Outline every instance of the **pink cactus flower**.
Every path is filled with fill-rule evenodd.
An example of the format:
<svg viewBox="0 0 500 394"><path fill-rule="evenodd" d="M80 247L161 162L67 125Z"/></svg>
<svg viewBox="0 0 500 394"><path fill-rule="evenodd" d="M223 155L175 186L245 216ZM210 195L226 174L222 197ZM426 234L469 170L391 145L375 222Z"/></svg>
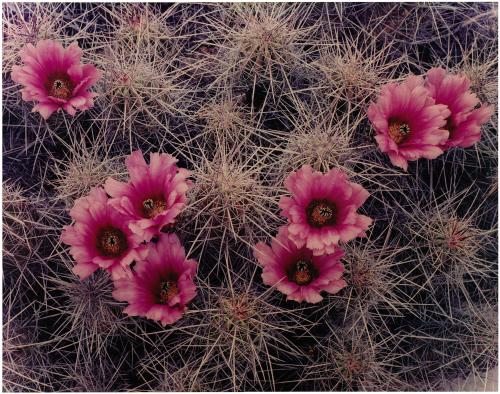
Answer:
<svg viewBox="0 0 500 394"><path fill-rule="evenodd" d="M314 255L321 255L335 252L339 241L346 242L356 237L366 237L365 230L372 224L372 218L356 213L357 209L364 203L369 196L368 191L358 184L349 182L346 174L339 170L333 168L325 174L315 171L308 165L304 165L300 170L291 173L285 181L285 186L293 197L282 197L280 203L283 215L289 219L288 231L290 239L300 248L304 246L312 250Z"/></svg>
<svg viewBox="0 0 500 394"><path fill-rule="evenodd" d="M38 111L44 119L48 119L52 113L62 108L70 115L74 115L78 109L83 111L93 106L93 98L97 95L87 90L101 78L102 73L91 64L81 64L80 61L83 51L79 48L77 42L64 49L60 43L50 40L42 40L37 43L36 47L28 43L19 53L24 66L14 66L11 75L13 81L24 86L21 91L23 100L36 102L32 112Z"/></svg>
<svg viewBox="0 0 500 394"><path fill-rule="evenodd" d="M398 84L390 83L382 87L378 102L371 104L368 110L368 116L376 131L375 138L381 151L387 153L393 165L401 168L406 171L409 162L421 158L434 159L443 153L442 145L448 138L449 134L446 128L446 120L450 113L446 105L435 103L429 92L425 87L423 77L410 76L402 83Z"/></svg>
<svg viewBox="0 0 500 394"><path fill-rule="evenodd" d="M150 153L150 162L149 167L144 158L142 152L139 150L134 152L126 158L126 164L131 180L127 183L119 182L109 177L105 183L105 190L112 198L110 204L130 219L129 225L132 231L146 241L159 234L164 226L174 223L176 217L186 205L187 199L186 194L192 182L186 179L191 174L188 170L176 167L177 159L168 154Z"/></svg>
<svg viewBox="0 0 500 394"><path fill-rule="evenodd" d="M305 301L309 303L319 303L323 298L320 294L321 290L331 294L335 294L347 285L342 278L344 267L340 260L344 252L339 248L335 248L332 254L319 256L315 256L312 251L304 247L298 249L294 242L290 240L287 227L283 226L279 229L277 237L272 240L271 247L264 243L260 242L254 247L254 255L263 268L262 278L265 284L272 286L287 296L287 300L293 300L299 302Z"/></svg>
<svg viewBox="0 0 500 394"><path fill-rule="evenodd" d="M79 198L70 212L70 216L75 220L75 224L71 226L65 226L61 236L61 241L71 246L70 253L77 263L73 268L73 272L83 280L100 267L110 272L113 279L131 275L130 265L134 261L142 260L146 254L146 249L139 238L129 229L127 219L108 204L108 198L103 188L94 188L87 196Z"/></svg>
<svg viewBox="0 0 500 394"><path fill-rule="evenodd" d="M186 259L185 252L176 234L162 234L156 244L150 244L149 253L144 261L140 261L134 266L135 276L121 279L115 281L115 289L112 296L119 301L125 301L129 304L123 312L131 316L143 316L151 320L160 321L162 325L172 324L181 318L187 303L196 296L196 287L193 280L197 267L197 261Z"/></svg>
<svg viewBox="0 0 500 394"><path fill-rule="evenodd" d="M480 103L476 95L469 90L470 86L470 80L464 75L454 75L447 73L443 68L432 68L427 72L426 86L437 104L442 104L447 105L451 113L447 119L446 128L449 132L449 138L440 146L445 149L457 146L465 148L471 146L475 143L480 140L481 125L487 122L492 115L494 110L492 106L482 106L474 110Z"/></svg>

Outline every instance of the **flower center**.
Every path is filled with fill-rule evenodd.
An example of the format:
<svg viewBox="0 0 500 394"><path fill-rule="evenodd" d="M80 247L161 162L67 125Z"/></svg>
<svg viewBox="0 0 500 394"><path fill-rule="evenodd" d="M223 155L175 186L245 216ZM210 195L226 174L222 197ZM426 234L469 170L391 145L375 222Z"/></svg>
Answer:
<svg viewBox="0 0 500 394"><path fill-rule="evenodd" d="M118 257L126 250L128 246L125 234L119 229L112 227L107 227L100 230L97 236L97 248L103 256L108 257Z"/></svg>
<svg viewBox="0 0 500 394"><path fill-rule="evenodd" d="M409 136L411 131L410 126L406 123L402 122L398 120L391 120L389 123L389 135L393 140L398 145L406 141Z"/></svg>
<svg viewBox="0 0 500 394"><path fill-rule="evenodd" d="M335 204L330 201L326 200L313 200L308 206L306 210L307 220L310 225L314 227L322 227L326 225L331 225L335 224L335 220L336 208Z"/></svg>
<svg viewBox="0 0 500 394"><path fill-rule="evenodd" d="M150 219L153 218L164 211L167 207L166 203L162 197L153 197L145 199L142 203L142 210L143 216Z"/></svg>
<svg viewBox="0 0 500 394"><path fill-rule="evenodd" d="M160 304L168 304L168 301L173 297L179 293L176 282L172 280L166 280L168 281L161 282L160 285L160 289L159 300Z"/></svg>
<svg viewBox="0 0 500 394"><path fill-rule="evenodd" d="M316 271L314 267L310 261L304 260L298 260L293 267L291 280L292 280L299 285L307 285L312 282L316 275Z"/></svg>
<svg viewBox="0 0 500 394"><path fill-rule="evenodd" d="M65 75L57 75L47 80L46 87L49 95L61 99L68 99L71 97L73 89L73 84L69 76Z"/></svg>

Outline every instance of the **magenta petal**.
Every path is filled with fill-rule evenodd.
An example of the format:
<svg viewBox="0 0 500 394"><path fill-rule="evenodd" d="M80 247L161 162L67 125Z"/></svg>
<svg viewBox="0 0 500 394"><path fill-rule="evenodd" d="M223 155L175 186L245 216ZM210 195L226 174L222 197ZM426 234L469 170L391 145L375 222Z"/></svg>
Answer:
<svg viewBox="0 0 500 394"><path fill-rule="evenodd" d="M76 261L75 271L79 276L88 274L91 268L101 267L110 271L115 277L123 272L125 274L134 258L141 255L143 247L140 241L135 238L129 229L127 219L107 203L107 196L102 188L94 188L88 195L77 200L70 213L75 222L74 226L66 226L61 235L61 242L71 246L70 252ZM121 250L115 251L105 255L99 247L99 239L105 231L109 231L110 227L117 234L127 240L121 246Z"/></svg>
<svg viewBox="0 0 500 394"><path fill-rule="evenodd" d="M254 248L254 254L259 263L263 267L262 278L266 285L273 286L282 293L287 295L287 299L299 302L317 303L322 300L321 291L332 288L331 281L338 283L345 268L340 260L344 253L336 246L332 246L329 250L332 254L328 256L316 256L305 247L299 248L290 240L286 225L279 228L278 235L272 241L272 248L263 243L258 243ZM300 261L306 261L314 275L309 282L299 282L296 278L296 264Z"/></svg>
<svg viewBox="0 0 500 394"><path fill-rule="evenodd" d="M449 114L449 110L437 102L431 97L432 89L426 86L422 77L409 76L405 81L397 85L389 83L386 88L382 87L377 103L371 103L367 114L376 132L375 138L381 151L388 154L392 164L401 168L406 171L408 166L407 162L421 158L436 158L440 152L436 149L446 137L446 131L441 129L446 123L446 118ZM394 127L394 122L400 122L406 124L410 130L406 136L401 138L391 135L389 131L391 123ZM433 77L437 81L441 81L441 72L432 72Z"/></svg>
<svg viewBox="0 0 500 394"><path fill-rule="evenodd" d="M89 88L97 82L102 74L91 65L80 65L80 59L83 52L75 42L65 49L61 44L51 40L41 40L35 47L28 43L19 53L24 66L14 66L11 74L14 81L24 86L22 93L23 100L36 102L32 112L38 111L44 119L48 119L52 113L59 109L63 109L73 116L77 109L83 110L92 107L91 96L87 97ZM51 86L56 78L61 78L63 75L62 80L69 79L65 90L56 92L52 91L46 86Z"/></svg>
<svg viewBox="0 0 500 394"><path fill-rule="evenodd" d="M115 281L115 290L112 295L119 301L127 301L129 305L125 310L126 313L144 317L161 322L164 325L173 323L182 317L182 312L186 307L186 303L192 300L196 294L196 287L194 283L194 278L197 263L193 259L187 260L185 256L185 252L179 240L175 234L161 234L157 244L149 244L147 256L142 260L138 261L134 269L136 274ZM176 291L168 295L168 298L165 303L160 303L161 283L174 280L171 278L176 278Z"/></svg>
<svg viewBox="0 0 500 394"><path fill-rule="evenodd" d="M441 141L441 148L446 149L454 146L469 147L480 139L480 129L482 125L487 122L491 114L484 106L477 109L474 108L480 103L477 96L470 91L470 80L464 75L459 75L448 73L443 68L433 68L428 71L426 84L434 99L437 104L441 104L447 107L449 114L449 135L446 140ZM484 116L475 118L476 111L483 111ZM438 152L428 150L427 154L430 158Z"/></svg>
<svg viewBox="0 0 500 394"><path fill-rule="evenodd" d="M186 178L191 174L187 170L178 168L175 163L178 161L172 156L165 154L151 154L151 165L147 164L141 151L133 151L125 160L130 176L130 181L126 183L119 182L110 178L105 183L106 190L112 198L109 203L117 210L127 216L129 223L129 228L143 240L148 241L162 230L166 226L175 222L177 216L185 206L187 202L186 194L190 187L191 182ZM143 206L145 200L153 199L161 204L161 209L157 211L151 216L145 213Z"/></svg>
<svg viewBox="0 0 500 394"><path fill-rule="evenodd" d="M290 173L284 184L292 195L291 197L283 196L279 204L282 209L282 215L288 219L289 224L287 229L288 235L298 249L305 246L313 251L314 255L320 255L335 250L335 246L340 240L347 242L366 230L369 226L369 221L363 220L358 220L359 215L356 211L366 200L369 196L369 192L360 185L349 181L345 173L337 169L332 169L325 174L313 170L308 166L303 166L299 171ZM311 218L308 209L318 203L322 204L326 201L333 206L335 219L332 223L320 223L315 226ZM295 193L299 191L299 198Z"/></svg>

